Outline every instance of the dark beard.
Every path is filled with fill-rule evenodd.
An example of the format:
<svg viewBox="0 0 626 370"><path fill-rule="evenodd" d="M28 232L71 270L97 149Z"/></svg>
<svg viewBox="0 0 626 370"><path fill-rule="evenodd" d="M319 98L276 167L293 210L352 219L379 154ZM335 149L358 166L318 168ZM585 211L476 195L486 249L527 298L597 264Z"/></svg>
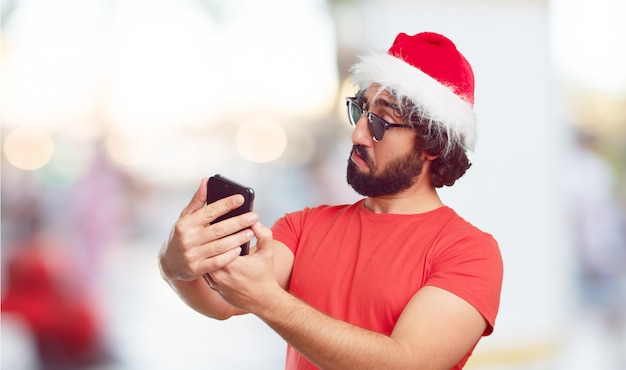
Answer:
<svg viewBox="0 0 626 370"><path fill-rule="evenodd" d="M347 181L357 193L369 197L377 197L396 194L407 189L414 184L415 178L422 173L424 161L420 158L420 154L418 150L414 150L402 157L393 159L379 174L375 173L372 162L364 148L360 145L355 145L352 150L366 161L370 170L369 173L361 173L353 161L349 159L347 169Z"/></svg>

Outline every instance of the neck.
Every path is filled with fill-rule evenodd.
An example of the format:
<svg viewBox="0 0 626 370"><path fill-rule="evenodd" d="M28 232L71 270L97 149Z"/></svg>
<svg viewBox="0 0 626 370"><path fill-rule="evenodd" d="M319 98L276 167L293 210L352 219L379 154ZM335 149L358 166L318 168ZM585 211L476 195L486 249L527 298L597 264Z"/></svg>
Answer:
<svg viewBox="0 0 626 370"><path fill-rule="evenodd" d="M428 212L438 208L444 205L433 186L419 186L419 184L414 184L412 187L397 194L379 197L368 197L365 201L365 207L372 212L379 214L415 214Z"/></svg>

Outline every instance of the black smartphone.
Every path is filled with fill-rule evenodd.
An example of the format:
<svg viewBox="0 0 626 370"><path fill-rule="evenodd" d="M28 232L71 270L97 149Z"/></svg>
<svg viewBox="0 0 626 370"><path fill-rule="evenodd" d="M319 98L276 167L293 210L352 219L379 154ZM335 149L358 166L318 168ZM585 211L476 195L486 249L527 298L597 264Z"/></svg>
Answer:
<svg viewBox="0 0 626 370"><path fill-rule="evenodd" d="M243 214L252 211L255 193L252 188L237 183L219 174L217 174L209 178L207 188L207 197L206 202L209 204L226 197L236 194L240 194L244 197L244 201L243 205L219 217L210 223L213 224L229 218ZM242 249L240 255L247 255L249 252L250 243L249 242L241 246Z"/></svg>

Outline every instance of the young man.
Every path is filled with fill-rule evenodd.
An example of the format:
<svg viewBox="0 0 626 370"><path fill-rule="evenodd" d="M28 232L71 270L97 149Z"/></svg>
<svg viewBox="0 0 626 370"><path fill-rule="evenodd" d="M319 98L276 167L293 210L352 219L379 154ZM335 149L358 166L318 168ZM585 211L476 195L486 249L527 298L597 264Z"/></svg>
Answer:
<svg viewBox="0 0 626 370"><path fill-rule="evenodd" d="M475 131L473 108L474 82L472 68L450 40L436 33L422 33L412 36L400 33L387 53L375 53L362 59L353 69L359 90L356 97L347 99L348 114L354 129L347 173L348 183L365 198L353 205L321 206L285 215L269 229L259 223L257 214L249 213L210 226L212 220L243 203L239 194L205 206L206 178L182 213L160 253L160 267L164 278L188 305L208 317L223 319L249 312L259 317L288 342L287 369L461 369L480 338L492 332L499 303L503 265L496 240L459 217L439 199L435 188L453 184L471 166L465 154L474 147ZM239 257L239 246L256 236L257 246L248 256Z"/></svg>

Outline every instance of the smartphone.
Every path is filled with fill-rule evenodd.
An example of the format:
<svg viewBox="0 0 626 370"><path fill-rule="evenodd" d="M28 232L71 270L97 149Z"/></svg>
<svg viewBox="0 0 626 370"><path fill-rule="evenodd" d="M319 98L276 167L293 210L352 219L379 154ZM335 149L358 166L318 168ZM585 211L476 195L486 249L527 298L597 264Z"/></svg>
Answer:
<svg viewBox="0 0 626 370"><path fill-rule="evenodd" d="M206 202L209 204L226 197L236 194L240 194L244 197L244 201L243 205L219 217L210 223L213 224L229 218L243 214L252 211L255 193L252 188L237 183L219 174L217 174L209 178L207 188L207 197ZM249 242L241 246L242 249L240 255L247 255L249 252L250 244Z"/></svg>

